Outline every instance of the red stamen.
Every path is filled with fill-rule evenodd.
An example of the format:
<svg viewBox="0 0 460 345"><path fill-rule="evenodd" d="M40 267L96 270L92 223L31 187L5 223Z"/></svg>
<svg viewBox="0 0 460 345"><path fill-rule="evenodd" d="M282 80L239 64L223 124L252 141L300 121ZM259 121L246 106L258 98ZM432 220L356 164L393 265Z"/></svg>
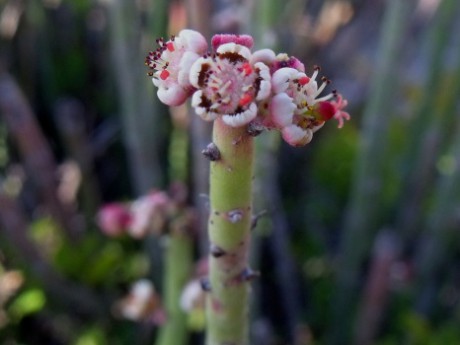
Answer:
<svg viewBox="0 0 460 345"><path fill-rule="evenodd" d="M310 78L306 76L299 78L298 83L303 86L303 85L307 84L310 80Z"/></svg>
<svg viewBox="0 0 460 345"><path fill-rule="evenodd" d="M252 73L252 68L250 64L248 63L244 63L242 67L242 69L244 73L246 76Z"/></svg>
<svg viewBox="0 0 460 345"><path fill-rule="evenodd" d="M174 43L172 42L168 42L166 45L168 50L171 52L173 52L175 50Z"/></svg>
<svg viewBox="0 0 460 345"><path fill-rule="evenodd" d="M160 74L160 78L163 80L165 80L169 77L170 73L166 70L163 70Z"/></svg>
<svg viewBox="0 0 460 345"><path fill-rule="evenodd" d="M247 105L252 102L253 98L254 97L247 93L241 97L239 101L239 105L242 106L242 107Z"/></svg>

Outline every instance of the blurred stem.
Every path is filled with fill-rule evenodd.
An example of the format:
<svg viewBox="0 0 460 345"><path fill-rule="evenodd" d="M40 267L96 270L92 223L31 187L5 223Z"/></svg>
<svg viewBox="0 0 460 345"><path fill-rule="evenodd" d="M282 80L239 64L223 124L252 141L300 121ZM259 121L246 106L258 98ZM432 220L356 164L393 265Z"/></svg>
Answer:
<svg viewBox="0 0 460 345"><path fill-rule="evenodd" d="M375 343L375 339L381 324L389 298L391 279L391 270L398 256L399 247L396 238L395 234L388 230L383 230L377 235L375 240L373 257L363 294L357 318L357 322L354 328L354 340L352 343L356 345L370 345Z"/></svg>
<svg viewBox="0 0 460 345"><path fill-rule="evenodd" d="M141 27L140 20L141 14L134 3L121 0L114 0L108 5L110 30L110 39L113 52L116 80L120 97L121 115L123 126L124 141L127 149L127 157L135 192L138 196L155 186L162 186L164 177L159 167L161 167L158 154L159 144L159 138L163 138L165 131L165 124L161 113L166 111L152 95L151 80L143 73L142 56L147 53L142 51L142 38L133 34L139 31L132 28ZM164 24L164 14L160 11L152 11L152 22L159 21Z"/></svg>
<svg viewBox="0 0 460 345"><path fill-rule="evenodd" d="M209 277L211 289L207 299L206 308L207 336L206 345L248 345L248 315L249 303L248 299L249 289L248 281L253 277L248 267L248 254L250 243L250 236L252 196L253 158L253 138L246 133L246 127L233 128L225 125L220 118L214 121L213 136L213 141L220 152L221 158L211 163L210 176L210 200L211 206L209 222L209 235L211 246L211 252L209 258Z"/></svg>
<svg viewBox="0 0 460 345"><path fill-rule="evenodd" d="M186 234L174 232L168 237L165 253L166 253L165 260L163 291L165 304L167 315L167 323L160 328L158 337L156 341L156 345L183 345L187 344L188 331L186 325L187 317L180 305L180 296L185 285L190 276L192 261L192 242L190 237Z"/></svg>
<svg viewBox="0 0 460 345"><path fill-rule="evenodd" d="M373 235L376 230L381 204L380 199L382 183L383 158L388 138L389 112L397 88L394 77L394 66L398 65L401 53L400 48L404 41L410 11L413 7L413 1L390 0L388 4L382 27L380 52L370 99L364 112L361 148L357 158L351 196L345 218L343 236L337 270L337 287L333 305L334 323L330 338L331 344L341 344L346 343L351 329L350 324L352 319L350 315L355 298L358 279L361 267L371 243Z"/></svg>
<svg viewBox="0 0 460 345"><path fill-rule="evenodd" d="M422 201L426 190L426 186L430 184L434 164L439 151L442 134L442 129L440 117L445 115L439 107L437 101L440 95L444 94L446 90L433 94L433 85L441 85L443 76L442 70L445 53L449 45L449 33L457 19L457 15L460 4L457 0L445 0L440 3L433 25L426 38L428 53L427 65L428 74L418 106L415 111L414 119L411 124L407 148L403 159L404 169L401 181L403 181L403 199L400 203L404 207L398 207L399 211L397 222L397 229L407 239L411 238L416 230L420 218Z"/></svg>
<svg viewBox="0 0 460 345"><path fill-rule="evenodd" d="M450 171L445 171L440 177L435 192L433 207L426 222L426 231L421 243L418 257L416 259L416 269L419 292L416 306L418 311L425 315L429 315L432 309L435 298L432 294L439 282L437 278L438 274L442 271L450 254L449 247L458 240L457 228L454 217L456 211L456 207L460 193L460 121L457 121L457 127L453 137L452 147L449 150L449 155L454 163L454 165Z"/></svg>

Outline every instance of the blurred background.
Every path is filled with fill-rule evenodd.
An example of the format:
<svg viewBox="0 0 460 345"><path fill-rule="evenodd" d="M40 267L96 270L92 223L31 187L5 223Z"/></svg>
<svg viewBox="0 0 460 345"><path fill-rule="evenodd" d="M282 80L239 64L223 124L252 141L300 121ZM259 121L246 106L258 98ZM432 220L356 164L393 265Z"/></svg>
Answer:
<svg viewBox="0 0 460 345"><path fill-rule="evenodd" d="M312 143L303 148L288 147L275 132L264 133L258 137L254 204L257 212L265 213L254 230L252 266L262 274L253 284L251 311L251 344L273 345L342 344L460 344L460 112L460 2L456 0L170 0L0 0L0 344L134 344L187 345L202 344L204 321L199 296L184 302L183 287L206 270L201 258L206 256L207 178L208 162L200 153L210 140L211 124L203 122L185 106L169 109L159 103L143 61L149 50L156 49L155 38L175 34L185 27L198 30L209 40L214 33L248 33L254 36L255 48L270 48L293 55L303 61L309 74L317 64L348 101L352 119L340 131L332 121L316 134ZM171 206L156 227L138 236L106 224L100 209L120 215L154 190L165 190Z"/></svg>

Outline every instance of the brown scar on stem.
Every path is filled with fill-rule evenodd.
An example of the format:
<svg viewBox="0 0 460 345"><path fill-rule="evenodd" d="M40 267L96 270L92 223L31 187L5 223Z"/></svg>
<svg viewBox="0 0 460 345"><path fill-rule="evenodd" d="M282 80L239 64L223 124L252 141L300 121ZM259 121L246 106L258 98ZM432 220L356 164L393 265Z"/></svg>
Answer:
<svg viewBox="0 0 460 345"><path fill-rule="evenodd" d="M212 143L208 144L206 148L202 150L202 154L211 161L217 161L221 159L221 155L220 151L216 145L215 143L211 142Z"/></svg>
<svg viewBox="0 0 460 345"><path fill-rule="evenodd" d="M240 209L233 209L235 210L228 211L226 215L227 216L227 220L232 223L236 223L242 220L244 215L243 211Z"/></svg>
<svg viewBox="0 0 460 345"><path fill-rule="evenodd" d="M227 254L227 252L222 248L212 243L210 245L210 251L211 255L215 258L219 258Z"/></svg>

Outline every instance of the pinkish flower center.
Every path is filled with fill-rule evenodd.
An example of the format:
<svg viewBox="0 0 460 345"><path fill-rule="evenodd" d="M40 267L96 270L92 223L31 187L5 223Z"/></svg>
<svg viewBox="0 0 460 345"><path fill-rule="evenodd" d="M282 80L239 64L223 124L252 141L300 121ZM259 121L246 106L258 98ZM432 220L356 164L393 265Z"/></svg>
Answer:
<svg viewBox="0 0 460 345"><path fill-rule="evenodd" d="M254 100L260 88L260 84L262 79L259 75L259 69L254 67L242 56L235 52L215 53L203 63L198 78L198 86L203 91L200 106L212 112L231 115L243 112Z"/></svg>

